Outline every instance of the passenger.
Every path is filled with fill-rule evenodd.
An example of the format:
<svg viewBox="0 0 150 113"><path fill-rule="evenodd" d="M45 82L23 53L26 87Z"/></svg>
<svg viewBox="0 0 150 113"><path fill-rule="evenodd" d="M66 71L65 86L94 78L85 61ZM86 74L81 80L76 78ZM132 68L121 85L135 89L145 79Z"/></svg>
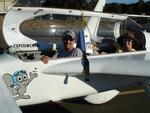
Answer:
<svg viewBox="0 0 150 113"><path fill-rule="evenodd" d="M118 51L121 52L132 52L136 51L136 48L138 44L138 42L133 33L131 32L126 33L124 36L120 37L122 38L119 43L120 43L121 47L122 46L121 50Z"/></svg>
<svg viewBox="0 0 150 113"><path fill-rule="evenodd" d="M105 38L107 39L103 39L99 45L99 53L101 54L105 54L116 53L119 47L119 44L116 42L117 41L112 38Z"/></svg>
<svg viewBox="0 0 150 113"><path fill-rule="evenodd" d="M81 57L82 55L82 51L78 48L74 48L75 38L76 36L74 32L72 31L66 31L63 36L62 39L62 41L64 48L55 54L54 55L52 58L56 58L69 57ZM44 56L40 59L42 60L44 64L47 64L49 59L49 56Z"/></svg>
<svg viewBox="0 0 150 113"><path fill-rule="evenodd" d="M99 55L100 54L98 45L100 45L96 42L93 42L92 44L93 54L95 55Z"/></svg>

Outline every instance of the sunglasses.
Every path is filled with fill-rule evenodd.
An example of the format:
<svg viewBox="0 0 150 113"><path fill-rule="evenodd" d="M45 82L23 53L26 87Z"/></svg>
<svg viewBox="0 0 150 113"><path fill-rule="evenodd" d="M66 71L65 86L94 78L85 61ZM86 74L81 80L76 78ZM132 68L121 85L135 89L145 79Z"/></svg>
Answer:
<svg viewBox="0 0 150 113"><path fill-rule="evenodd" d="M64 41L70 40L68 41L72 41L75 40L71 37L67 37L69 36L63 38Z"/></svg>

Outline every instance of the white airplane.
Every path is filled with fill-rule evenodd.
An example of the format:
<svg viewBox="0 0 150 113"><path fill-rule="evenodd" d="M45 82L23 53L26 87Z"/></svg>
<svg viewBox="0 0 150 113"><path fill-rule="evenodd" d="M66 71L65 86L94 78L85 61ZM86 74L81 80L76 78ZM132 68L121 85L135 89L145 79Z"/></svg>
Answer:
<svg viewBox="0 0 150 113"><path fill-rule="evenodd" d="M112 99L119 94L119 88L123 87L130 84L140 82L145 86L146 91L150 92L149 83L150 72L149 68L150 64L150 44L150 33L143 31L133 31L144 37L147 43L143 46L147 49L146 50L142 48L140 51L133 52L119 53L100 55L94 55L91 46L91 41L98 41L106 37L98 37L97 34L101 18L113 20L114 24L114 27L110 26L106 26L113 29L114 36L116 39L121 35L123 31L127 30L125 26L125 21L122 25L122 22L128 18L128 16L111 14L106 13L102 13L103 8L105 4L105 0L99 0L94 10L95 11L86 11L67 9L46 8L36 7L11 7L5 16L3 24L3 33L5 40L10 47L7 52L0 55L0 63L2 64L0 70L0 87L3 94L4 95L0 95L0 105L0 109L2 109L4 113L9 113L8 109L13 113L12 108L14 111L14 113L21 112L9 94L8 90L10 91L12 96L19 106L31 105L35 104L44 103L50 101L56 102L65 99L74 98L83 96L86 101L93 104L101 104L107 102ZM51 37L55 37L55 40L59 39L64 31L67 30L67 27L54 26L56 22L60 24L62 18L68 22L72 18L74 21L69 22L79 21L80 17L82 17L80 20L87 24L82 24L80 29L84 31L82 35L85 39L84 45L85 43L85 49L89 56L87 56L89 62L89 66L82 63L86 60L83 58L78 57L76 58L61 58L50 61L48 64L44 64L40 59L41 57L40 52L44 50L43 44L45 44L52 48L60 48L55 44L51 43L47 43L41 40L41 39L45 40L43 34L37 38L41 38L39 41L34 34L34 30L37 30L37 35L41 28L40 24L34 28L34 25L30 30L28 24L23 24L26 22L32 22L36 19L42 21L42 15L50 15L48 19L52 23L47 23L50 34L53 33L48 40L54 39ZM8 108L3 107L3 105L8 103ZM66 25L65 21L62 22ZM59 20L58 18L63 17ZM76 33L80 31L76 31ZM6 85L5 87L4 82Z"/></svg>

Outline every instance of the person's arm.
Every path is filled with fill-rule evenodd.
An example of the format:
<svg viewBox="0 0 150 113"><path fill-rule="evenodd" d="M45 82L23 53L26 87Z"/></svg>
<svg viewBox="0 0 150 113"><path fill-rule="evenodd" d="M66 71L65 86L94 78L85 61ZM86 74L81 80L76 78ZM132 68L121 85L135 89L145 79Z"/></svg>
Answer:
<svg viewBox="0 0 150 113"><path fill-rule="evenodd" d="M46 55L42 56L41 61L45 64L47 64L51 58L53 59L57 58L59 53L57 51L50 59L50 57Z"/></svg>

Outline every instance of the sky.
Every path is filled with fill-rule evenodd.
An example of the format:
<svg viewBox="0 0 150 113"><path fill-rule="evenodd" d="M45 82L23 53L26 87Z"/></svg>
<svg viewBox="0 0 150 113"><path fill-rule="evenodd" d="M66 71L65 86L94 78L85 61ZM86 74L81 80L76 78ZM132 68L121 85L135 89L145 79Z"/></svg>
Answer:
<svg viewBox="0 0 150 113"><path fill-rule="evenodd" d="M116 3L124 3L128 4L137 2L138 1L140 0L106 0L107 3L113 3L111 2ZM143 0L146 1L150 1L150 0Z"/></svg>

